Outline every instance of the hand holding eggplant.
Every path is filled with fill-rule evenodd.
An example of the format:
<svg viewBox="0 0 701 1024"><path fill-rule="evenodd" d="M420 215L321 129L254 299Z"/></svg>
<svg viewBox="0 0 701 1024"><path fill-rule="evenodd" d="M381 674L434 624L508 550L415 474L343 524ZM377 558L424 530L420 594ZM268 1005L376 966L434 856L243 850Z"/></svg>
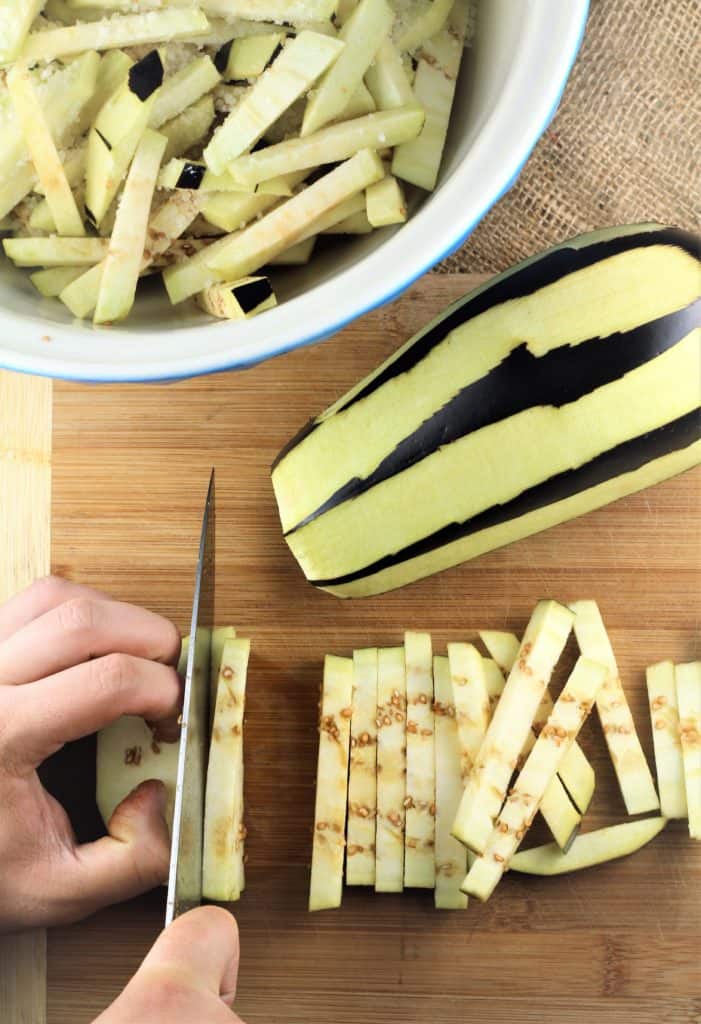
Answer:
<svg viewBox="0 0 701 1024"><path fill-rule="evenodd" d="M148 611L111 600L101 593L52 578L38 582L0 608L0 900L0 931L79 920L103 906L135 896L163 882L169 869L169 835L163 815L165 796L161 783L147 782L135 789L117 808L108 823L108 835L90 844L78 845L65 809L43 788L36 769L66 743L92 733L125 714L139 715L171 731L181 702L181 684L175 668L180 649L180 635L170 622Z"/></svg>

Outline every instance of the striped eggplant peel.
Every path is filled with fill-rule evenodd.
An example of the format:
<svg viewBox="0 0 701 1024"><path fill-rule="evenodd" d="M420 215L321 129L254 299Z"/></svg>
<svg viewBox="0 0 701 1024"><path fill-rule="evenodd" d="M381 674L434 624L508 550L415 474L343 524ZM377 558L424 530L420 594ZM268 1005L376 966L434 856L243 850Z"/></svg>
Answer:
<svg viewBox="0 0 701 1024"><path fill-rule="evenodd" d="M282 524L289 546L310 582L341 597L360 597L391 590L601 506L692 467L701 456L701 408L698 389L701 370L701 240L688 232L649 224L602 230L578 237L514 267L458 301L302 431L280 453L271 472Z"/></svg>

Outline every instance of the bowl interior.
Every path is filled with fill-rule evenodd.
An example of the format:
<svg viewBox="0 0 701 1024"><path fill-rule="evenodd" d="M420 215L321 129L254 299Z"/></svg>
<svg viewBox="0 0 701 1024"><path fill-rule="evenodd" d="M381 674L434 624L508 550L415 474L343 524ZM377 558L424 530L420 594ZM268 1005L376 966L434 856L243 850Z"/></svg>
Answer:
<svg viewBox="0 0 701 1024"><path fill-rule="evenodd" d="M554 46L566 31L577 36L587 0L536 0L528 4L514 4L512 0L481 0L478 4L477 37L463 64L438 189L430 197L416 191L410 198L413 215L406 225L324 243L309 266L274 274L281 306L254 320L235 324L214 322L189 301L173 309L158 277L142 283L135 309L126 323L109 328L94 328L90 322L76 322L57 300L42 299L34 290L27 272L15 269L3 256L0 260L0 322L6 321L0 340L0 365L89 379L156 379L243 365L324 336L371 307L389 299L456 246L499 195L516 168L509 165L518 151L521 162L544 126L542 114L539 132L515 118L508 138L500 125L494 132L495 113L509 101L508 92L517 85L515 71L533 50L544 43L536 37L552 13ZM533 76L533 95L554 93L557 99L572 60L573 52L542 73L562 79L546 88ZM450 209L446 209L445 193L453 189Z"/></svg>

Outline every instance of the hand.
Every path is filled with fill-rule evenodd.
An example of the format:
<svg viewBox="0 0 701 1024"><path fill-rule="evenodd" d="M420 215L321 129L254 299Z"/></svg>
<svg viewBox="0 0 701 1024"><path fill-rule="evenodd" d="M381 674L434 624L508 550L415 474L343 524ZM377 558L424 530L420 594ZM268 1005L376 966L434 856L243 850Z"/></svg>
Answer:
<svg viewBox="0 0 701 1024"><path fill-rule="evenodd" d="M159 938L137 973L122 994L93 1024L234 1024L243 1022L229 1009L235 996L239 959L239 941L235 920L225 911L211 906L192 911L175 921Z"/></svg>
<svg viewBox="0 0 701 1024"><path fill-rule="evenodd" d="M148 611L114 601L99 593L52 577L38 582L0 608L0 930L72 922L104 905L133 897L163 882L168 873L169 837L163 814L165 795L161 783L149 782L137 788L117 807L108 825L109 836L79 847L64 809L43 787L35 769L67 742L91 734L123 715L143 715L147 720L173 727L181 702L181 684L175 668L180 649L180 637L172 623Z"/></svg>

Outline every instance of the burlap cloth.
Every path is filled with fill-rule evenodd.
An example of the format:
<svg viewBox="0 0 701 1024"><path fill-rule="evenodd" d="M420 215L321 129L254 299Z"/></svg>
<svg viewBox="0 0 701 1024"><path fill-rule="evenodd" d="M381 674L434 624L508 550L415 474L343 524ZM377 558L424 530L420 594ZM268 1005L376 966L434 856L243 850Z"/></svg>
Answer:
<svg viewBox="0 0 701 1024"><path fill-rule="evenodd" d="M534 151L515 186L482 221L461 250L437 268L441 271L498 271L527 256L575 234L601 226L654 220L699 230L701 223L701 0L592 0L585 39L556 117Z"/></svg>

